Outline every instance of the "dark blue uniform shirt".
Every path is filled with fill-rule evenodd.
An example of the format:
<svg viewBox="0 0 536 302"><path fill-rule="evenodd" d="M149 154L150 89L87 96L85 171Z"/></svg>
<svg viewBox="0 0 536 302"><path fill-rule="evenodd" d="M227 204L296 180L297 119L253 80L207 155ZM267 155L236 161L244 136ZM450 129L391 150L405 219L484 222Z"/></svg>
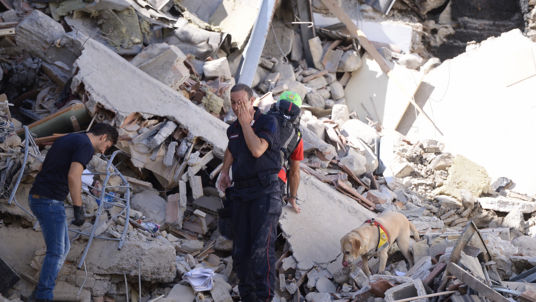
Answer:
<svg viewBox="0 0 536 302"><path fill-rule="evenodd" d="M281 164L279 146L279 131L277 122L274 117L262 114L256 107L252 127L256 135L260 138L265 139L268 143L268 148L259 158L255 158L247 147L241 126L238 120L231 124L227 130L227 135L229 142L228 147L233 157L232 169L233 177L233 181L247 181L264 176L268 174L277 174L281 168Z"/></svg>
<svg viewBox="0 0 536 302"><path fill-rule="evenodd" d="M87 134L83 133L76 133L67 135L56 140L50 149L47 154L41 170L38 174L29 194L35 194L45 198L60 200L65 200L69 191L68 186L68 173L72 162L79 162L85 168L91 159L94 153L94 148Z"/></svg>

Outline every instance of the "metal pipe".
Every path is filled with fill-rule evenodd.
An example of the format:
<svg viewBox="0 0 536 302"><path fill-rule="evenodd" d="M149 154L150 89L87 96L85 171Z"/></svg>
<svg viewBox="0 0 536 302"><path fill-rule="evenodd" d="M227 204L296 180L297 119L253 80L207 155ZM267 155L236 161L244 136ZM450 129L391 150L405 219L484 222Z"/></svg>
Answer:
<svg viewBox="0 0 536 302"><path fill-rule="evenodd" d="M110 173L107 173L105 179L103 182L103 187L101 193L101 202L99 205L93 226L92 225L91 233L89 237L88 242L77 267L80 269L86 257L94 237L95 232L97 227L100 216L103 210L104 200L106 194L105 190L106 188L105 186L109 180L110 176ZM109 159L107 164L106 171L109 171L109 169L112 164L112 162L115 157L121 150L115 150Z"/></svg>
<svg viewBox="0 0 536 302"><path fill-rule="evenodd" d="M29 130L27 126L23 126L24 128L26 140L25 138L25 146L24 157L22 165L16 182L11 192L10 197L7 204L11 205L12 200L13 200L21 181L27 161L28 158L29 140L27 137L30 135Z"/></svg>

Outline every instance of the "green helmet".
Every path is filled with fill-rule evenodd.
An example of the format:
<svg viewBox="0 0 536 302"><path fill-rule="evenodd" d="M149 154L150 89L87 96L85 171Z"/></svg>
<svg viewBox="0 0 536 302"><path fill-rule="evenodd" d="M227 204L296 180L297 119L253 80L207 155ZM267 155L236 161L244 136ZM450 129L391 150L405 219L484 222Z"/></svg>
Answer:
<svg viewBox="0 0 536 302"><path fill-rule="evenodd" d="M294 104L299 107L301 107L302 103L302 100L299 94L296 93L291 91L285 91L279 96L279 100L286 100L293 103Z"/></svg>

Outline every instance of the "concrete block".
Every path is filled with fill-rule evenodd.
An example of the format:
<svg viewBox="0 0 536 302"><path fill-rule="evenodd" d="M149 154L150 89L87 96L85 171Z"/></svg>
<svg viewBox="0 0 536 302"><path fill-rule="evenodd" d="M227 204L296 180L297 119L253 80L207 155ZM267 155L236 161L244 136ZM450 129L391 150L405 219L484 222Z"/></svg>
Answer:
<svg viewBox="0 0 536 302"><path fill-rule="evenodd" d="M449 196L443 195L438 195L434 197L436 198L435 199L439 204L442 208L457 210L461 208L463 208L463 204L458 200L455 198Z"/></svg>
<svg viewBox="0 0 536 302"><path fill-rule="evenodd" d="M307 294L305 298L307 302L328 302L332 301L331 296L329 293L323 293L311 292Z"/></svg>
<svg viewBox="0 0 536 302"><path fill-rule="evenodd" d="M159 224L163 224L165 222L166 214L166 202L163 198L159 196L157 192L147 190L140 193L135 194L131 200L131 207L135 210L141 211L145 216L149 218L149 221Z"/></svg>
<svg viewBox="0 0 536 302"><path fill-rule="evenodd" d="M274 68L274 72L276 72L280 74L280 78L279 79L281 82L296 81L296 77L295 75L293 66L289 63L279 62Z"/></svg>
<svg viewBox="0 0 536 302"><path fill-rule="evenodd" d="M349 111L347 106L342 104L337 104L332 107L331 119L337 123L340 126L344 125L345 122L349 120Z"/></svg>
<svg viewBox="0 0 536 302"><path fill-rule="evenodd" d="M327 277L323 276L322 275L317 281L315 286L319 293L335 293L336 291L336 287Z"/></svg>
<svg viewBox="0 0 536 302"><path fill-rule="evenodd" d="M186 302L191 302L195 301L195 295L193 289L189 286L182 285L180 284L176 284L168 294L166 298L171 300L169 301Z"/></svg>
<svg viewBox="0 0 536 302"><path fill-rule="evenodd" d="M394 175L398 178L403 178L411 175L415 170L413 166L408 162L404 159L400 158L393 160L392 164L390 168L392 169Z"/></svg>
<svg viewBox="0 0 536 302"><path fill-rule="evenodd" d="M362 139L365 143L369 145L373 145L377 137L378 139L378 134L376 130L363 122L357 119L350 119L345 122L342 126L341 130L342 134L349 138Z"/></svg>
<svg viewBox="0 0 536 302"><path fill-rule="evenodd" d="M192 197L195 199L201 198L203 195L203 189L201 176L191 176L189 179L191 190L192 188Z"/></svg>
<svg viewBox="0 0 536 302"><path fill-rule="evenodd" d="M410 283L406 283L398 285L389 289L385 293L385 302L391 302L402 299L425 295L427 294L425 289L420 279L417 279ZM417 302L426 302L428 299L418 299Z"/></svg>
<svg viewBox="0 0 536 302"><path fill-rule="evenodd" d="M369 280L368 276L364 273L362 269L358 267L354 270L349 274L353 281L354 280L355 281L357 286L361 289L369 285Z"/></svg>
<svg viewBox="0 0 536 302"><path fill-rule="evenodd" d="M206 61L203 67L203 72L205 77L212 78L222 77L225 80L230 80L232 77L228 61L226 57L221 58L209 61Z"/></svg>
<svg viewBox="0 0 536 302"><path fill-rule="evenodd" d="M317 137L323 140L324 140L325 136L325 131L326 127L324 123L320 120L316 119L311 119L306 125L307 129L311 130Z"/></svg>
<svg viewBox="0 0 536 302"><path fill-rule="evenodd" d="M317 90L325 87L329 84L328 83L325 77L318 77L316 78L311 80L304 84L314 90Z"/></svg>
<svg viewBox="0 0 536 302"><path fill-rule="evenodd" d="M444 153L435 157L430 163L429 167L435 170L446 170L452 165L453 159L452 155L448 153Z"/></svg>
<svg viewBox="0 0 536 302"><path fill-rule="evenodd" d="M225 281L221 275L215 275L214 280L214 284L212 290L210 291L212 298L215 302L232 302L233 300L230 294L232 290L232 286Z"/></svg>
<svg viewBox="0 0 536 302"><path fill-rule="evenodd" d="M328 50L325 55L324 54L323 60L325 63L325 69L329 72L337 72L341 59L344 53L344 51L340 49L336 49L334 50Z"/></svg>
<svg viewBox="0 0 536 302"><path fill-rule="evenodd" d="M429 273L432 267L431 256L426 256L421 258L416 262L415 263L413 267L411 267L407 274L407 276L412 278L413 279L424 279Z"/></svg>
<svg viewBox="0 0 536 302"><path fill-rule="evenodd" d="M307 94L305 98L306 102L313 107L317 108L324 109L325 105L325 101L324 98L318 93L313 91L308 93Z"/></svg>
<svg viewBox="0 0 536 302"><path fill-rule="evenodd" d="M352 72L358 70L362 65L362 61L360 55L354 50L350 50L345 52L341 58L337 71L340 72Z"/></svg>
<svg viewBox="0 0 536 302"><path fill-rule="evenodd" d="M317 89L316 92L322 96L325 100L330 99L331 95L331 93L328 85L328 87L323 88L321 89Z"/></svg>
<svg viewBox="0 0 536 302"><path fill-rule="evenodd" d="M178 142L174 141L173 141L169 143L168 148L165 155L163 160L163 164L168 167L170 167L173 165L174 161L174 156L176 152L176 149L178 145Z"/></svg>
<svg viewBox="0 0 536 302"><path fill-rule="evenodd" d="M491 210L508 213L516 210L521 212L525 214L536 212L536 202L530 202L518 199L501 196L496 197L482 197L477 199L479 203L483 209Z"/></svg>
<svg viewBox="0 0 536 302"><path fill-rule="evenodd" d="M419 259L421 259L427 256L430 256L430 248L426 241L427 240L421 240L414 243L412 248L413 252L413 255L414 263L417 263Z"/></svg>
<svg viewBox="0 0 536 302"><path fill-rule="evenodd" d="M330 84L337 80L336 74L334 73L326 73L324 76L326 80L328 83L329 84Z"/></svg>
<svg viewBox="0 0 536 302"><path fill-rule="evenodd" d="M177 47L166 43L159 43L150 45L132 59L131 63L162 83L172 88L177 90L179 87L190 75L189 70L185 67L184 62L186 58L185 54Z"/></svg>
<svg viewBox="0 0 536 302"><path fill-rule="evenodd" d="M420 142L421 144L422 149L427 153L438 153L442 152L444 148L444 144L436 140L431 139L427 139Z"/></svg>
<svg viewBox="0 0 536 302"><path fill-rule="evenodd" d="M352 149L349 149L348 153L345 157L341 158L340 163L344 165L350 169L356 176L359 176L365 173L366 173L366 163L367 161L365 156L357 152Z"/></svg>
<svg viewBox="0 0 536 302"><path fill-rule="evenodd" d="M335 81L329 85L330 90L332 99L337 100L338 100L345 97L344 90L343 86L337 81Z"/></svg>
<svg viewBox="0 0 536 302"><path fill-rule="evenodd" d="M284 258L282 261L282 266L283 271L286 271L290 269L295 269L297 264L295 258L292 256L291 256Z"/></svg>
<svg viewBox="0 0 536 302"><path fill-rule="evenodd" d="M309 45L309 48L313 59L314 65L318 70L322 70L324 69L321 60L322 62L323 53L323 49L320 38L318 36L313 38L308 41Z"/></svg>
<svg viewBox="0 0 536 302"><path fill-rule="evenodd" d="M532 256L536 255L536 238L524 235L523 235L512 240L512 244L518 248L519 255L520 254L524 256Z"/></svg>

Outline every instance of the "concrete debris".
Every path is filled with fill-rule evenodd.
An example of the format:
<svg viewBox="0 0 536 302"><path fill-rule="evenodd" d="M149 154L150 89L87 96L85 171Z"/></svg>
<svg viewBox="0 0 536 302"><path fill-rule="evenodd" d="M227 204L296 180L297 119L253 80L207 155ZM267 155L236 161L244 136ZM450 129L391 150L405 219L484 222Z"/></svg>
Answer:
<svg viewBox="0 0 536 302"><path fill-rule="evenodd" d="M160 43L156 44L151 44L130 61L131 63L147 73L164 84L176 90L178 90L180 86L190 75L189 70L184 65L185 56L180 49L175 46L164 43Z"/></svg>
<svg viewBox="0 0 536 302"><path fill-rule="evenodd" d="M79 0L46 3L5 0L1 17L0 90L0 154L0 237L11 244L0 245L0 268L21 278L5 292L0 281L1 301L25 301L30 294L46 251L28 204L28 192L48 146L63 133L85 130L93 121L107 121L119 130L117 166L107 168L108 162L96 155L86 169L99 175L87 176L82 194L87 223L70 233L72 248L58 278L55 299L93 301L133 300L230 302L237 299L236 279L233 275L232 242L217 231L218 212L224 204L214 184L221 169L228 124L236 118L231 108L230 91L241 75L251 72L254 93L262 110L267 110L284 90L296 91L304 100L300 124L305 156L300 164L301 178L298 193L299 215L286 205L280 218L278 277L275 301L394 301L407 298L422 302L433 295L450 295L450 300L475 299L465 292L468 287L493 301L531 296L528 284L510 291L494 285L533 277L536 228L536 197L526 194L530 178L518 179L527 169L532 148L523 148L513 162L496 160L512 153L503 133L528 133L530 89L536 70L525 63L534 61L536 2L520 2L517 15L495 20L488 4L482 11L467 3L439 0L396 3L385 16L366 4L348 6L344 1L298 1L297 9L284 3L278 4L263 37L254 34L262 1L235 1L104 0L91 3ZM388 247L389 261L384 274L368 276L358 267L343 267L339 238L383 210L402 212L422 235L411 243L413 266L400 257L398 245ZM202 266L216 272L211 292L197 293L184 283L183 274ZM359 20L360 39L355 39L339 26L332 4L342 6L351 20ZM499 104L497 96L527 101L521 112L511 103L486 120L478 110ZM478 44L458 40L461 36L482 42L481 32L498 34L516 26L523 12L526 38L517 30ZM255 69L243 70L253 39L266 39ZM504 119L504 111L517 119L508 123L526 131L504 131L495 121ZM84 260L82 255L94 223L95 237ZM468 51L455 58L444 56L456 49L464 51ZM35 139L27 139L22 127L27 124ZM368 260L373 273L378 270L379 260ZM72 208L67 200L67 220L72 220ZM498 57L507 59L505 64L495 64ZM119 205L129 200L128 212ZM514 135L511 141L526 141Z"/></svg>
<svg viewBox="0 0 536 302"><path fill-rule="evenodd" d="M163 198L159 196L157 192L153 191L144 191L134 195L131 201L132 209L138 210L142 212L152 221L158 224L163 224L166 219L166 202Z"/></svg>

